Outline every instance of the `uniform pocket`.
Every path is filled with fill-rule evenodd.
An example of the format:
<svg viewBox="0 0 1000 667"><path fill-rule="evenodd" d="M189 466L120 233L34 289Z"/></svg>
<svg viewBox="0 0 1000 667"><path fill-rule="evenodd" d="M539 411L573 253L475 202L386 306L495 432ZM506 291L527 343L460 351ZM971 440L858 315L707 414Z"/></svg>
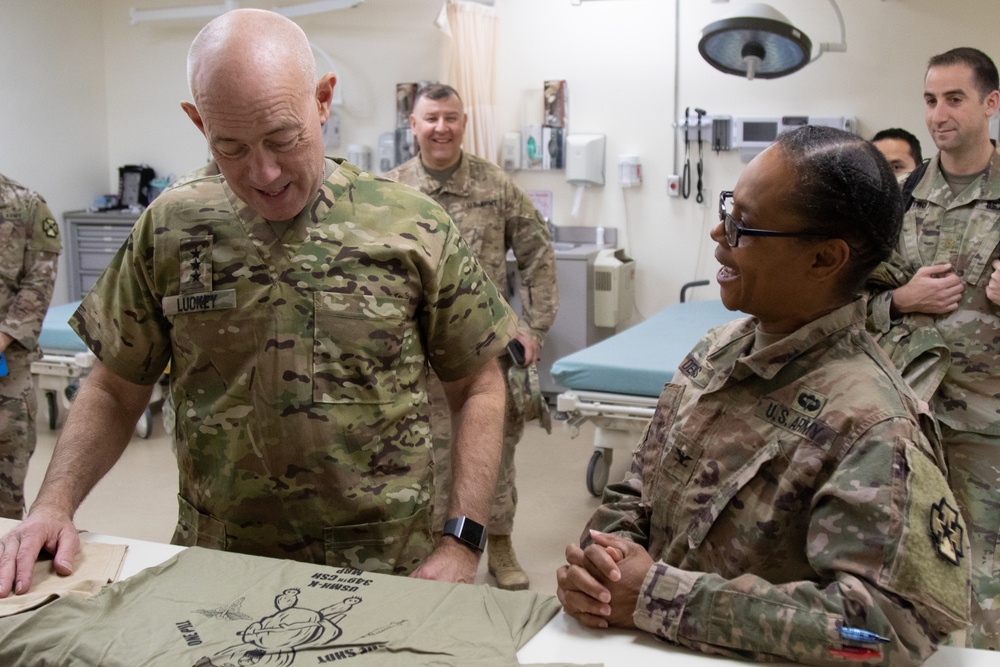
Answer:
<svg viewBox="0 0 1000 667"><path fill-rule="evenodd" d="M706 496L711 491L709 499L695 515L687 530L689 548L694 549L700 545L718 518L740 490L747 486L759 473L761 468L781 454L781 445L776 441L771 441L754 455L742 466L725 480L720 480L715 489L705 489Z"/></svg>
<svg viewBox="0 0 1000 667"><path fill-rule="evenodd" d="M960 253L968 256L968 262L962 274L963 281L968 285L985 287L988 283L993 270L991 264L992 260L996 258L997 247L1000 243L1000 233L995 224L997 212L992 206L994 202L984 202L977 202L971 214L967 229L971 230L962 241L962 247ZM973 233L976 229L980 233Z"/></svg>
<svg viewBox="0 0 1000 667"><path fill-rule="evenodd" d="M408 300L393 297L322 292L314 294L313 371L313 401L324 403L382 404L392 402L400 392L412 387L423 363L412 317L412 308Z"/></svg>
<svg viewBox="0 0 1000 667"><path fill-rule="evenodd" d="M226 394L242 394L251 385L257 364L265 351L264 342L273 336L274 323L268 312L263 310L259 312L227 310L183 313L169 316L173 340L180 342L173 345L172 372L184 377L186 386L195 388L199 396L217 397Z"/></svg>
<svg viewBox="0 0 1000 667"><path fill-rule="evenodd" d="M171 543L176 545L189 546L195 546L220 550L225 550L227 541L225 526L221 521L207 514L201 512L178 494L178 522Z"/></svg>
<svg viewBox="0 0 1000 667"><path fill-rule="evenodd" d="M670 383L665 386L659 398L653 417L647 425L641 440L633 455L633 472L642 472L647 476L643 481L644 487L655 493L659 490L660 480L664 472L660 464L673 447L671 440L671 433L684 392L684 386Z"/></svg>
<svg viewBox="0 0 1000 667"><path fill-rule="evenodd" d="M394 574L409 574L433 551L433 539L429 513L427 507L422 507L411 516L381 522L325 528L324 533L327 565L337 567L349 567L377 573Z"/></svg>

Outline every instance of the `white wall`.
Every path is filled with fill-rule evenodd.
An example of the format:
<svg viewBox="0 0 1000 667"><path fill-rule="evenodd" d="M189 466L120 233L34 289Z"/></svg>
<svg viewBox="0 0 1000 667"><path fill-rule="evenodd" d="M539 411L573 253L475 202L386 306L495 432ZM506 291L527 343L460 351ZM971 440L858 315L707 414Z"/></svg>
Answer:
<svg viewBox="0 0 1000 667"><path fill-rule="evenodd" d="M718 190L733 187L742 167L737 153L705 153L705 204L666 197L666 177L679 171L680 143L673 125L676 108L701 107L713 115L855 115L863 136L887 126L901 126L919 135L929 155L934 152L922 120L922 80L927 57L959 45L977 46L1000 61L994 35L1000 16L997 0L838 0L847 24L847 53L830 53L788 78L751 82L713 70L696 52L702 26L742 5L698 0L587 0L576 6L569 0L494 0L499 22L497 81L499 133L541 120L541 83L548 78L569 81L571 131L607 134L606 186L587 191L579 219L570 218L573 190L558 173L518 173L521 186L554 192L554 223L616 226L638 264L637 305L645 316L674 301L683 282L714 276L713 244L707 235L714 223ZM145 161L162 174L183 172L200 165L207 156L203 138L182 113L178 103L188 97L184 68L187 47L203 20L129 26L128 9L200 4L201 0L1 0L0 50L24 68L0 74L4 86L12 79L26 107L0 102L0 137L4 138L0 168L50 196L72 197L52 207L58 212L87 205L95 194L116 189L118 165ZM444 37L432 24L444 0L367 0L357 8L299 19L306 33L337 62L344 95L342 155L348 143L375 145L379 134L393 126L395 82L438 78ZM770 0L815 42L840 40L835 15L827 0ZM623 192L617 184L617 158L625 153L641 156L645 184ZM50 161L60 160L59 175L38 165L39 143ZM244 8L294 4L292 0L243 0ZM717 292L713 284L695 296L707 297ZM680 55L675 78L675 47Z"/></svg>
<svg viewBox="0 0 1000 667"><path fill-rule="evenodd" d="M117 179L117 165L145 161L160 174L180 174L202 165L208 156L205 140L181 109L180 102L189 99L185 65L189 44L206 21L200 18L129 25L129 7L148 9L199 4L193 0L102 0L106 36L110 152L109 179ZM369 0L357 8L296 19L311 40L335 61L345 104L340 108L344 138L340 153L345 155L348 142L362 143L374 148L378 134L393 128L395 115L395 82L437 78L442 36L432 23L440 6L439 0ZM297 3L281 0L275 2L244 0L241 7L267 8ZM222 4L217 0L203 0L202 4Z"/></svg>
<svg viewBox="0 0 1000 667"><path fill-rule="evenodd" d="M994 0L972 0L948 3L937 0L838 0L847 27L847 53L828 53L793 75L780 79L750 81L716 71L701 58L696 47L703 27L746 4L695 0L668 2L657 0L586 0L576 7L568 0L495 0L501 23L499 98L509 102L499 118L507 123L501 131L516 129L526 120L520 102L527 91L536 93L538 107L542 79L563 77L569 81L571 130L608 134L607 186L588 195L584 224L624 227L628 219L627 246L638 262L637 305L645 316L676 300L683 282L713 277L717 267L708 233L715 224L718 191L733 188L743 166L736 151L717 155L705 148L704 169L705 202L697 205L693 188L690 200L666 197L666 177L680 172L683 143L671 123L688 107L701 107L711 114L741 116L803 115L856 116L863 137L888 126L902 126L920 137L926 155L935 153L923 120L922 85L927 58L956 46L976 46L1000 61L995 35L1000 16L1000 4ZM841 40L836 15L827 0L770 0L770 4L783 13L816 43ZM556 177L522 173L518 179L526 187L552 189L556 200L555 223L569 224L573 192ZM617 184L617 156L634 152L642 158L644 185L623 191ZM714 283L695 292L696 299L718 294ZM696 178L697 147L692 144L692 179ZM675 94L674 44L679 52ZM675 10L679 16L675 41Z"/></svg>
<svg viewBox="0 0 1000 667"><path fill-rule="evenodd" d="M102 7L100 0L31 0L0 0L0 172L43 195L59 220L65 211L83 208L93 201L94 195L105 191L108 154L104 92L103 38L101 20ZM53 304L64 303L68 297L65 257L61 257Z"/></svg>

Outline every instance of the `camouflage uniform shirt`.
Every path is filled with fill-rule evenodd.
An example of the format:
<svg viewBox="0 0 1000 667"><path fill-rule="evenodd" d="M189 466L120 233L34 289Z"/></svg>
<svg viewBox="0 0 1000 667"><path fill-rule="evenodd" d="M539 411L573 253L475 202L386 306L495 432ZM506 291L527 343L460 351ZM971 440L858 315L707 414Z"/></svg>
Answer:
<svg viewBox="0 0 1000 667"><path fill-rule="evenodd" d="M36 444L35 425L36 402L30 367L33 360L39 358L38 336L53 293L61 244L58 226L43 198L30 190L0 175L0 330L13 339L3 352L9 372L0 378L0 517L21 519L24 508L24 486L28 465Z"/></svg>
<svg viewBox="0 0 1000 667"><path fill-rule="evenodd" d="M8 356L23 355L34 358L38 355L38 336L53 292L61 244L58 225L43 198L37 194L0 174L0 330L14 338L18 344L7 349Z"/></svg>
<svg viewBox="0 0 1000 667"><path fill-rule="evenodd" d="M913 192L914 201L906 213L896 252L887 266L880 267L880 271L897 277L897 284L906 284L921 266L950 262L963 281L964 290L957 311L931 318L951 353L947 371L931 403L932 411L941 422L957 430L1000 436L1000 325L1000 308L986 297L986 288L993 272L992 261L997 258L1000 245L1000 152L995 152L985 175L954 197L940 169L940 156L935 156L929 163L925 174ZM872 298L872 326L880 332L889 329L891 292L886 291Z"/></svg>
<svg viewBox="0 0 1000 667"><path fill-rule="evenodd" d="M513 316L440 207L415 191L360 172L350 164L328 160L325 180L317 196L278 239L270 224L237 198L221 176L198 180L163 193L141 217L130 237L72 320L72 325L109 369L131 382L153 384L170 360L170 381L177 417L175 433L180 474L180 513L175 542L385 572L411 572L432 550L428 507L432 493L426 382L428 361L440 376L453 381L474 371L502 351L514 328Z"/></svg>
<svg viewBox="0 0 1000 667"><path fill-rule="evenodd" d="M513 251L521 278L520 293L523 309L518 327L520 332L531 336L541 345L555 318L558 306L558 292L554 252L546 225L528 197L504 171L487 161L463 151L458 168L443 185L427 172L418 156L389 172L386 177L414 187L431 196L444 208L459 227L463 237L489 276L505 296L510 293L506 269L507 248Z"/></svg>
<svg viewBox="0 0 1000 667"><path fill-rule="evenodd" d="M939 448L931 447L919 428L917 403L876 343L864 331L864 308L860 300L825 315L779 341L754 350L756 319L740 320L710 331L684 360L672 383L666 386L624 482L608 487L589 528L620 534L644 546L657 563L646 574L633 617L637 626L662 638L707 652L761 660L789 659L810 664L837 662L827 651L845 646L837 630L840 625L867 629L890 640L877 646L891 665L917 665L927 657L944 634L963 626L968 616L969 574L963 526L943 473Z"/></svg>

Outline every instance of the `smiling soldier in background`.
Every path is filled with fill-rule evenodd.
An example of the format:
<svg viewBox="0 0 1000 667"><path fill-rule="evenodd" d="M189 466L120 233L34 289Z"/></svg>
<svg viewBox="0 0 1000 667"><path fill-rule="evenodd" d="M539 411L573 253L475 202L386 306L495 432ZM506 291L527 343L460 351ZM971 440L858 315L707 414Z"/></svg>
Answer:
<svg viewBox="0 0 1000 667"><path fill-rule="evenodd" d="M385 175L417 189L438 201L447 210L487 273L504 295L510 294L506 268L507 252L512 249L520 276L521 318L514 337L524 349L524 360L519 364L504 356L500 361L507 383L507 408L504 430L504 445L501 466L489 525L488 564L501 589L527 589L528 579L516 558L511 539L517 496L515 484L515 449L523 433L527 406L533 398L525 396L525 369L535 364L558 309L558 289L554 254L547 226L527 196L502 169L461 149L468 118L457 90L444 84L430 84L417 92L410 123L419 150L418 155ZM435 509L435 530L448 529L447 500L452 486L449 459L450 432L446 405L442 392L432 389L436 482L439 499Z"/></svg>
<svg viewBox="0 0 1000 667"><path fill-rule="evenodd" d="M989 135L990 121L1000 110L1000 78L994 62L982 51L964 46L930 58L925 76L924 96L927 127L940 153L912 174L902 188L912 194L895 254L874 273L869 326L887 349L901 340L910 341L911 352L894 357L906 377L917 372L939 382L921 389L941 427L950 482L969 527L973 584L972 624L966 646L1000 651L1000 350L1000 156ZM919 354L916 341L934 339L943 350L942 363L934 373L923 372L925 355Z"/></svg>

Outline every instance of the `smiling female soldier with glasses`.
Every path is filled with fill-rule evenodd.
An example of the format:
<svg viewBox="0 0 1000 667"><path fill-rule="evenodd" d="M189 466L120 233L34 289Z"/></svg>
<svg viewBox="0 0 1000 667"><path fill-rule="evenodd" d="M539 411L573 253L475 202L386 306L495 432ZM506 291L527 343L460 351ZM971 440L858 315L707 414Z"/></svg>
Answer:
<svg viewBox="0 0 1000 667"><path fill-rule="evenodd" d="M941 466L942 454L920 431L924 409L865 328L866 307L860 290L872 269L893 251L903 209L896 179L884 157L868 141L832 128L806 126L784 134L745 168L734 190L720 196L720 223L713 228L721 296L725 307L751 315L709 331L681 364L673 382L666 385L625 480L609 486L579 545L566 547L567 564L558 570L558 594L566 612L590 627L635 627L697 650L752 660L830 664L833 660L874 661L899 666L920 665L948 633L963 627L968 617L969 573L964 526Z"/></svg>

